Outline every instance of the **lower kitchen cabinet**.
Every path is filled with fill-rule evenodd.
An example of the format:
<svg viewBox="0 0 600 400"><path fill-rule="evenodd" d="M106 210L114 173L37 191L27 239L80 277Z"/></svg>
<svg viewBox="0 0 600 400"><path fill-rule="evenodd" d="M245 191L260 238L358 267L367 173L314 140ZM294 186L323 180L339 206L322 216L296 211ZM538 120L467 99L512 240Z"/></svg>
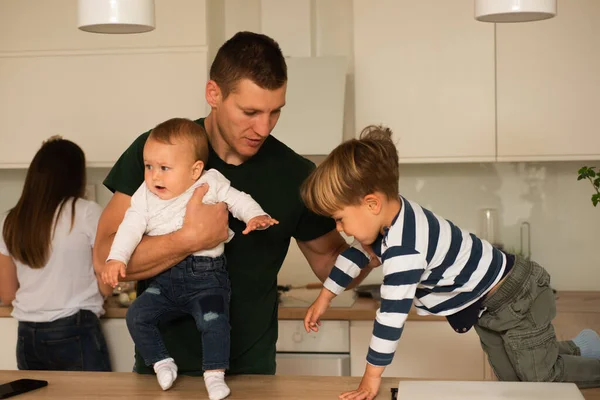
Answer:
<svg viewBox="0 0 600 400"><path fill-rule="evenodd" d="M278 321L279 334L277 344L277 375L341 376L350 376L350 322L333 320L322 321L318 332L306 332L302 320L282 320Z"/></svg>
<svg viewBox="0 0 600 400"><path fill-rule="evenodd" d="M17 333L18 325L18 321L12 318L0 318L0 370L17 370L16 353Z"/></svg>
<svg viewBox="0 0 600 400"><path fill-rule="evenodd" d="M101 320L103 331L108 345L112 368L113 372L131 372L134 365L134 344L127 327L125 318L106 318Z"/></svg>
<svg viewBox="0 0 600 400"><path fill-rule="evenodd" d="M485 359L478 336L473 329L464 334L457 334L446 321L421 321L409 320L406 324L393 361L385 370L383 377L421 378L445 380L483 380ZM350 334L351 376L363 376L366 364L366 357L372 335L373 321L351 321Z"/></svg>

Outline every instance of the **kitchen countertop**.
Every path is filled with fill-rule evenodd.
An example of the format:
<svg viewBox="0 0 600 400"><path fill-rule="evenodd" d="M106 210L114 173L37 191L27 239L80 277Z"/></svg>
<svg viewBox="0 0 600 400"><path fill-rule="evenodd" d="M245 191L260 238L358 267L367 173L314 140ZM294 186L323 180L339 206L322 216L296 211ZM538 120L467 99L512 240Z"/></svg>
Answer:
<svg viewBox="0 0 600 400"><path fill-rule="evenodd" d="M351 307L330 307L322 317L323 320L374 320L379 304L375 300L367 298L357 298ZM120 306L116 296L110 296L105 303L105 313L103 318L124 318L127 311L127 307ZM279 306L278 317L281 320L303 320L308 307L285 307ZM409 314L408 320L445 320L445 317L435 316L418 316L413 308ZM13 307L4 306L0 308L0 317L10 317L10 313Z"/></svg>
<svg viewBox="0 0 600 400"><path fill-rule="evenodd" d="M25 378L48 380L48 386L25 394L20 395L19 399L27 400L42 399L53 400L95 398L104 398L108 399L121 398L146 400L150 398L191 399L206 398L207 394L202 378L196 377L180 376L170 390L165 392L161 391L153 375L139 375L131 372L117 373L87 372L29 371L0 371L0 383ZM254 375L238 375L228 377L227 381L232 391L231 396L227 399L262 399L266 400L335 399L341 392L357 388L361 377L274 376ZM383 378L379 394L376 399L387 400L391 398L390 388L398 386L399 378ZM582 390L585 400L600 400L600 388Z"/></svg>
<svg viewBox="0 0 600 400"><path fill-rule="evenodd" d="M557 296L557 312L562 314L565 313L600 313L600 291L560 291ZM354 304L350 307L330 307L321 319L325 320L374 320L376 311L378 307L378 302L367 298L357 298ZM307 307L279 307L278 316L280 320L303 320ZM118 305L116 297L110 297L106 303L106 313L103 318L124 318L128 308ZM408 320L435 321L444 321L445 317L435 316L418 316L413 309L409 315ZM0 317L10 317L11 307L5 306L0 308Z"/></svg>

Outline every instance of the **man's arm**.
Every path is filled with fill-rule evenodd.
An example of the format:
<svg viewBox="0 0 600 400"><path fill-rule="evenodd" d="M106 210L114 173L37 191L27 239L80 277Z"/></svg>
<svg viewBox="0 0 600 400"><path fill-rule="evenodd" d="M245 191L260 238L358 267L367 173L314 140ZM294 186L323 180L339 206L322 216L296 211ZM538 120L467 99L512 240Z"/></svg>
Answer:
<svg viewBox="0 0 600 400"><path fill-rule="evenodd" d="M228 238L228 213L224 204L208 205L202 203L202 199L208 188L206 184L196 189L186 208L186 214L182 229L167 235L155 236L144 236L131 257L127 269L127 276L122 280L137 280L148 279L169 268L194 252L214 247ZM104 265L117 230L131 202L131 197L116 191L102 214L99 221L94 248L94 264Z"/></svg>
<svg viewBox="0 0 600 400"><path fill-rule="evenodd" d="M349 247L340 234L335 229L311 241L297 241L299 248L309 263L316 276L323 282L326 280L334 265L336 260L340 253ZM370 264L363 268L358 276L349 284L348 289L355 287L369 274L371 270L380 264L376 257L372 257Z"/></svg>

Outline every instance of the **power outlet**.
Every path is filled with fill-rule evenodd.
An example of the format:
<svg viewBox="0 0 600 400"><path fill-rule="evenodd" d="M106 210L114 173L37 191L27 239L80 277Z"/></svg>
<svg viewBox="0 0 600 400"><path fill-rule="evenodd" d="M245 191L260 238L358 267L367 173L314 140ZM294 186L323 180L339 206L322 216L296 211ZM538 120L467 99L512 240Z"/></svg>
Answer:
<svg viewBox="0 0 600 400"><path fill-rule="evenodd" d="M86 187L85 196L84 194L85 199L92 201L96 201L96 186L93 184L87 184Z"/></svg>

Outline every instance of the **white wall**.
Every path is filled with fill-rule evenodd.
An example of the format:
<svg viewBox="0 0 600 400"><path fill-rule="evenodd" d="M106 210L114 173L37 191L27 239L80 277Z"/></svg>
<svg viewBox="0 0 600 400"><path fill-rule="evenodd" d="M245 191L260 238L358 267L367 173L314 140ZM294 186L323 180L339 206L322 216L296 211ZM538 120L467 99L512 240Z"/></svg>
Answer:
<svg viewBox="0 0 600 400"><path fill-rule="evenodd" d="M518 249L520 245L520 223L527 220L531 225L531 249L533 258L552 273L554 287L565 290L600 290L600 263L598 255L598 241L600 237L600 207L594 208L590 200L592 188L589 183L576 181L577 169L583 164L575 162L557 162L551 163L445 164L401 165L400 189L403 195L468 230L477 233L479 224L478 217L480 208L491 207L497 208L501 221L501 238L506 247ZM279 276L279 282L285 284L300 284L317 281L297 247L293 244ZM26 170L0 170L0 212L6 211L16 203L21 192ZM97 201L104 206L110 199L111 193L100 184L108 172L107 168L89 168L87 181L96 185ZM376 271L366 281L376 283L381 281L381 271Z"/></svg>
<svg viewBox="0 0 600 400"><path fill-rule="evenodd" d="M592 189L590 183L577 181L577 170L584 163L572 162L550 163L438 164L404 165L400 167L400 191L406 197L417 202L441 216L474 233L479 231L479 209L490 207L497 208L501 222L501 239L507 249L520 249L520 226L523 221L531 223L531 250L533 259L549 270L552 276L552 286L564 290L600 290L600 259L598 255L600 235L600 207L594 208L590 200ZM279 277L279 282L300 284L317 281L295 246L292 247ZM376 271L368 277L366 282L381 283L381 271Z"/></svg>

